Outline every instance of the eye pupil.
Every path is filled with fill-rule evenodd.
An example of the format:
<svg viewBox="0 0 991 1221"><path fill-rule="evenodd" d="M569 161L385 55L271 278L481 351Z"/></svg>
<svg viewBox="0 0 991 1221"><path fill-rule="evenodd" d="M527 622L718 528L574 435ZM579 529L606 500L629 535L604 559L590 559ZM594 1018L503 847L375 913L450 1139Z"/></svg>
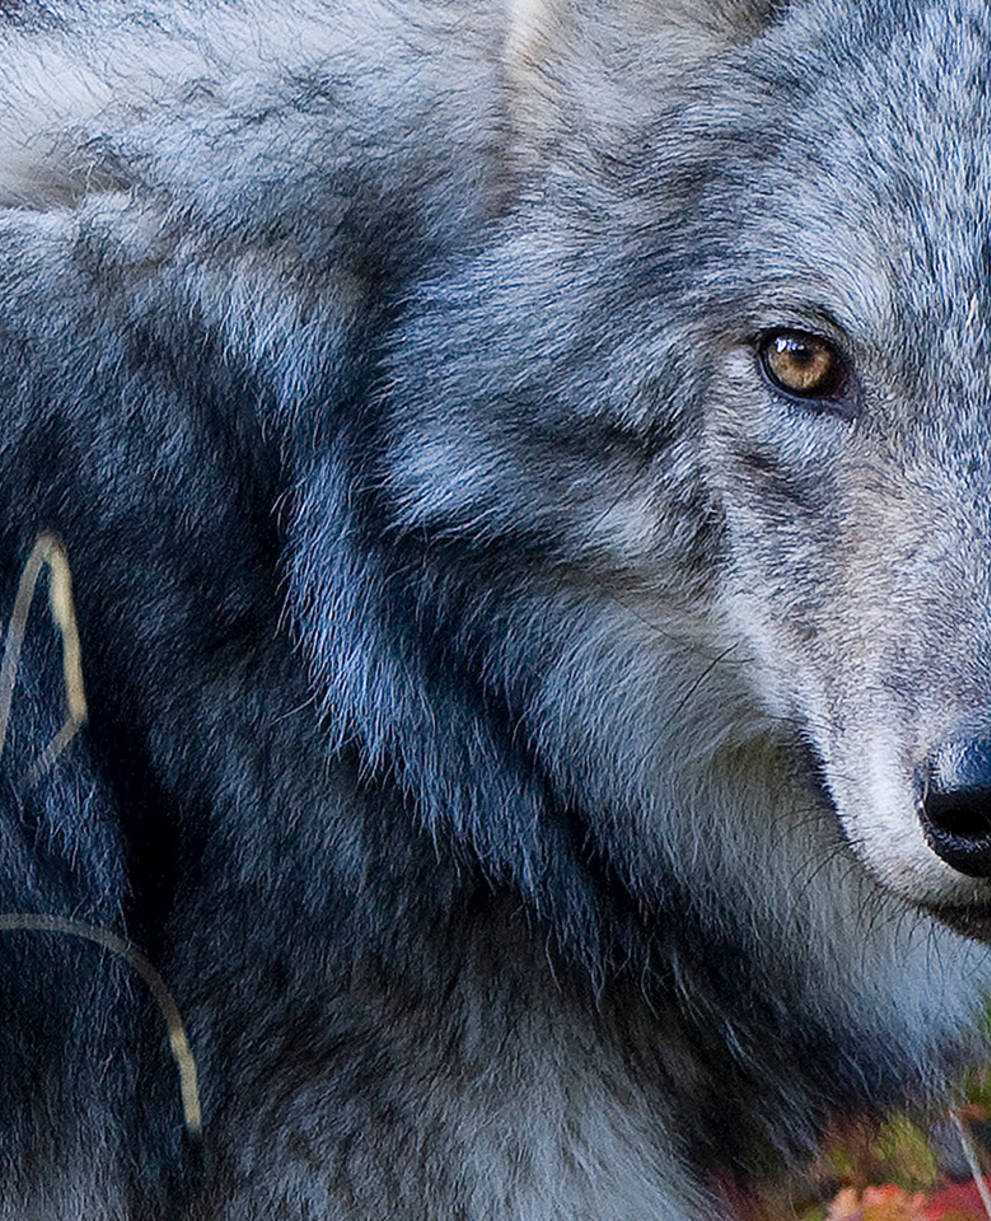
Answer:
<svg viewBox="0 0 991 1221"><path fill-rule="evenodd" d="M842 380L842 362L832 345L825 340L801 332L786 331L775 333L765 338L760 349L761 362L768 378L776 387L791 395L809 398L825 398L835 394L840 388Z"/></svg>

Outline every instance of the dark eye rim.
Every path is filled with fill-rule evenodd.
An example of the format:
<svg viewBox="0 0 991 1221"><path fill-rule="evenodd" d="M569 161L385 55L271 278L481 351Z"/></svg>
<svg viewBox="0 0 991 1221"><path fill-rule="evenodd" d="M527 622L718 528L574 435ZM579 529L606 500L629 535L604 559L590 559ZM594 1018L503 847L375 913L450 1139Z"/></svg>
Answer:
<svg viewBox="0 0 991 1221"><path fill-rule="evenodd" d="M860 413L859 396L851 367L841 348L829 337L798 327L776 327L760 332L755 341L757 363L763 378L776 395L804 409L837 416L850 420ZM768 355L771 344L780 337L789 337L812 344L826 346L835 358L835 370L826 387L805 393L790 388L781 382L770 367Z"/></svg>

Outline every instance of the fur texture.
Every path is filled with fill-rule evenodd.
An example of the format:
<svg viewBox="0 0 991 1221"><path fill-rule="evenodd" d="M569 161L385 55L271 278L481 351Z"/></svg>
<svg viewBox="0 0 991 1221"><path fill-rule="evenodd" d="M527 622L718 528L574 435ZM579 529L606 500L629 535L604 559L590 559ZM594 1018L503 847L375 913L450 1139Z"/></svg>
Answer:
<svg viewBox="0 0 991 1221"><path fill-rule="evenodd" d="M930 1097L974 1047L967 1027L987 978L986 954L928 913L982 926L989 883L956 873L928 847L916 814L915 774L941 744L991 722L987 354L990 16L978 0L797 0L793 5L631 0L410 0L80 4L23 0L0 11L0 555L7 602L38 530L59 531L73 564L92 721L86 737L33 789L21 778L58 717L58 666L38 615L15 701L0 843L4 906L86 918L134 937L168 980L186 1017L204 1091L205 1150L187 1147L159 1015L137 980L91 947L13 933L0 941L1 1218L465 1218L708 1221L723 1214L713 1186L728 1174L743 1183L808 1149L829 1117ZM847 414L788 401L760 373L759 338L780 327L827 336L852 368Z"/></svg>

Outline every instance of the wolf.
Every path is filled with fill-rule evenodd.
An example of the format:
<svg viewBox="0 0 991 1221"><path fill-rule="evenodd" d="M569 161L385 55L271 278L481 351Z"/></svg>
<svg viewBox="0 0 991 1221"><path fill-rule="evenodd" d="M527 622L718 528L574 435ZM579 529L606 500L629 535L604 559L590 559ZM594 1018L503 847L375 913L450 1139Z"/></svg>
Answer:
<svg viewBox="0 0 991 1221"><path fill-rule="evenodd" d="M203 1142L187 1137L158 1005L125 960L50 928L0 927L1 1218L411 1218L726 1221L735 1198L807 1153L834 1119L932 1103L975 1056L991 929L991 244L991 14L980 0L149 0L145 3L8 0L0 9L0 594L8 615L22 566L40 532L60 536L71 564L90 725L47 770L31 768L62 717L58 640L32 611L0 767L2 909L84 922L140 946L180 1008L200 1081Z"/></svg>

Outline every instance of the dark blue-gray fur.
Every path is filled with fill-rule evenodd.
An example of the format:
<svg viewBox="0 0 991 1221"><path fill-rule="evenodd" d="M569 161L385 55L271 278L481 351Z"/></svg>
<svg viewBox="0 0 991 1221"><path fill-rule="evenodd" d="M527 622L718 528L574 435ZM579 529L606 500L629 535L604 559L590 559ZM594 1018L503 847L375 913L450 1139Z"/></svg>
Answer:
<svg viewBox="0 0 991 1221"><path fill-rule="evenodd" d="M31 652L15 702L0 838L3 907L73 915L125 932L147 949L186 1016L204 1093L205 1150L188 1147L159 1015L137 981L93 948L11 933L0 944L0 1217L715 1218L722 1176L748 1182L811 1144L830 1117L929 1099L972 1048L963 1028L986 976L983 953L875 885L842 835L810 728L766 697L759 655L725 610L733 590L757 588L821 666L841 670L859 619L917 597L936 625L919 650L939 651L945 559L911 550L908 585L840 596L852 550L840 421L797 419L720 376L723 359L782 317L836 315L879 384L877 413L911 483L945 479L984 442L986 425L962 418L955 442L913 432L905 407L947 367L934 356L977 292L985 324L989 17L981 4L809 3L575 6L545 64L508 65L502 6L432 2L164 5L22 3L0 20L0 233L0 544L7 606L37 531L58 530L73 565L91 714L88 734L34 790L20 780L58 715L55 653ZM39 46L109 83L105 101L60 80L24 85ZM878 276L898 309L882 312ZM923 665L897 676L912 691Z"/></svg>

